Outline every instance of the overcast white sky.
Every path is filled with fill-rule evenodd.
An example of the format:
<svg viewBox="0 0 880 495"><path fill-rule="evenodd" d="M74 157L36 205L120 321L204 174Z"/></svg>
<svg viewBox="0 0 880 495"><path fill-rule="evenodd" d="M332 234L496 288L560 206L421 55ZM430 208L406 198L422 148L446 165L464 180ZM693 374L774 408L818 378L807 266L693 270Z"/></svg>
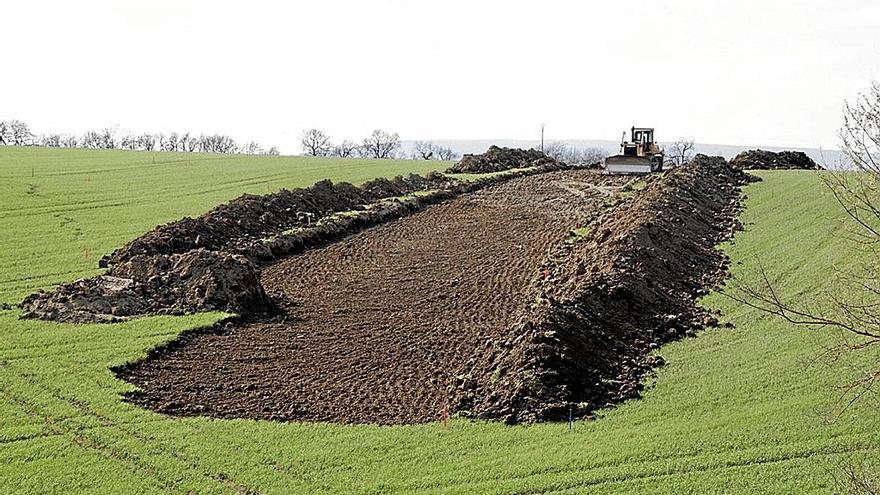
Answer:
<svg viewBox="0 0 880 495"><path fill-rule="evenodd" d="M0 117L27 120L35 131L76 131L111 126L133 130L185 130L227 133L239 139L254 139L288 153L299 152L298 135L306 127L324 128L334 139L358 139L378 126L399 132L403 139L534 139L542 122L546 122L548 139L615 139L632 124L655 126L661 141L687 135L705 143L835 147L843 99L853 97L880 74L880 2L868 0L605 1L341 1L195 1L183 0L109 1L30 0L5 2L0 11L0 32L5 40L0 78Z"/></svg>

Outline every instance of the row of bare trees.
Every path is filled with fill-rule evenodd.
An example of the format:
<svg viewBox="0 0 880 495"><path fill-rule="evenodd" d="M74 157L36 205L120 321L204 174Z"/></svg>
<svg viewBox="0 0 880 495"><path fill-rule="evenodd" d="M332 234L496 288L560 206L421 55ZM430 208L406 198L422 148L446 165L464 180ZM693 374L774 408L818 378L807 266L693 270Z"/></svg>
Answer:
<svg viewBox="0 0 880 495"><path fill-rule="evenodd" d="M588 147L582 148L568 145L567 143L560 141L553 141L544 145L544 153L548 156L556 160L572 165L595 165L602 162L609 154L603 149L598 147Z"/></svg>
<svg viewBox="0 0 880 495"><path fill-rule="evenodd" d="M460 156L456 151L451 148L440 145L431 141L416 141L414 144L414 150L412 156L413 159L431 160L444 160L448 161L457 160Z"/></svg>
<svg viewBox="0 0 880 495"><path fill-rule="evenodd" d="M371 135L363 139L361 143L357 143L347 140L334 144L324 131L314 128L303 131L300 143L304 154L310 156L330 156L346 158L357 157L380 159L398 158L397 153L400 148L400 141L398 133L390 133L380 129L375 130Z"/></svg>
<svg viewBox="0 0 880 495"><path fill-rule="evenodd" d="M407 158L401 151L401 142L398 134L377 129L358 143L348 140L344 140L338 143L333 143L329 136L322 130L312 128L302 132L300 142L303 154L309 156L329 156L345 158L355 157L377 159ZM456 160L460 155L451 148L442 146L430 141L416 141L414 145L414 151L408 158L429 160Z"/></svg>
<svg viewBox="0 0 880 495"><path fill-rule="evenodd" d="M0 120L0 145L103 149L113 149L155 151L228 153L279 155L279 151L275 146L267 149L255 141L238 143L230 136L219 134L196 134L188 132L152 133L133 134L129 133L120 133L111 128L87 131L81 135L53 133L37 135L32 132L27 124L19 120Z"/></svg>

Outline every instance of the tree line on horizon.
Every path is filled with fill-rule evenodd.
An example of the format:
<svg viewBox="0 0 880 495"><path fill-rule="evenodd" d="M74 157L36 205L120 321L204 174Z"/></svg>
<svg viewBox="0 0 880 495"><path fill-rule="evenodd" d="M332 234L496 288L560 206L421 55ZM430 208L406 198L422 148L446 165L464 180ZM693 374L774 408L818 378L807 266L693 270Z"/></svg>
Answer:
<svg viewBox="0 0 880 495"><path fill-rule="evenodd" d="M302 131L300 142L303 155L308 156L326 156L342 158L399 159L443 160L450 161L460 158L460 154L451 148L442 146L430 141L415 141L413 151L407 156L401 149L401 142L398 133L377 129L358 143L347 139L334 144L328 134L321 130L314 128Z"/></svg>
<svg viewBox="0 0 880 495"><path fill-rule="evenodd" d="M104 128L100 130L89 130L80 135L56 133L35 134L26 123L20 120L0 120L0 145L15 146L39 146L55 148L73 148L184 152L233 153L252 155L280 155L279 149L274 146L267 149L255 141L240 143L230 136L222 134L198 134L187 132L152 133L148 132L137 134L127 132L121 133L112 128Z"/></svg>

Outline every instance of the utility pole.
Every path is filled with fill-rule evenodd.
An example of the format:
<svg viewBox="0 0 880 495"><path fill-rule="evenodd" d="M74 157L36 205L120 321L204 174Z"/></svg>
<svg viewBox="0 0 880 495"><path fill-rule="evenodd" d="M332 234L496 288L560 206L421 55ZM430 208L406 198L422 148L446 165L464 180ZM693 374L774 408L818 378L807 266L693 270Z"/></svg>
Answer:
<svg viewBox="0 0 880 495"><path fill-rule="evenodd" d="M542 154L544 151L544 134L545 124L543 123L541 123L541 143L540 145Z"/></svg>

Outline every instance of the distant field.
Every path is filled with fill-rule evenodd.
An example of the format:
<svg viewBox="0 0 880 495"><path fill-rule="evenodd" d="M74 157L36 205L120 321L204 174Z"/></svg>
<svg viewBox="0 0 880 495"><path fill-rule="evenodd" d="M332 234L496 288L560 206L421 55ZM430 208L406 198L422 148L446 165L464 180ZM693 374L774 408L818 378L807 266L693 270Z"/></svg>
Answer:
<svg viewBox="0 0 880 495"><path fill-rule="evenodd" d="M880 353L851 356L829 367L811 360L835 335L795 328L712 294L705 304L722 309L736 328L711 330L661 349L667 363L643 398L603 413L597 421L578 421L571 432L564 423L509 427L498 424L452 420L448 429L439 424L388 427L282 423L246 420L172 419L123 403L119 396L131 387L115 379L107 368L141 357L149 349L188 328L213 323L219 314L149 318L111 326L79 326L18 320L19 310L0 311L0 492L5 493L611 493L831 493L833 468L843 460L869 461L880 468L880 418L876 402L863 401L836 417L837 386L878 360ZM360 182L371 177L446 167L437 163L191 155L0 148L0 302L13 303L32 290L93 273L97 258L156 224L200 212L244 192L261 192L309 184L323 177ZM811 293L826 284L832 265L854 263L857 256L838 233L841 215L813 172L766 172L764 182L749 186L744 232L726 249L734 261L731 268L746 283L753 282L758 260L783 279L785 296Z"/></svg>

